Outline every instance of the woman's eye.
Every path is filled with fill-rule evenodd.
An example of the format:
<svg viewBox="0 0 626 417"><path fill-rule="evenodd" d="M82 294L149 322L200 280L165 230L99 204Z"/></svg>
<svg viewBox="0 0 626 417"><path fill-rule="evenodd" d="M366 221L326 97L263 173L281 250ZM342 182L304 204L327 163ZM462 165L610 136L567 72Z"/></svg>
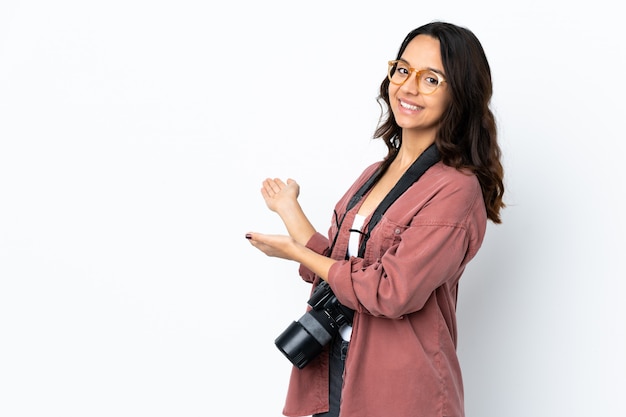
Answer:
<svg viewBox="0 0 626 417"><path fill-rule="evenodd" d="M423 78L425 82L434 86L438 85L438 78L437 78L433 76L427 76Z"/></svg>
<svg viewBox="0 0 626 417"><path fill-rule="evenodd" d="M398 67L397 70L400 74L405 76L409 74L409 72L408 68L404 67Z"/></svg>

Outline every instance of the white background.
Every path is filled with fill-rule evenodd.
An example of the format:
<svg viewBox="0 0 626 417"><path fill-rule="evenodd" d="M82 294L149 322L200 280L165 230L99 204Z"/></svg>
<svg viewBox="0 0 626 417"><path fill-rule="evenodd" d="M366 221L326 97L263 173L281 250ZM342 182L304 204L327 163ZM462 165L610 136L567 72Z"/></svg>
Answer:
<svg viewBox="0 0 626 417"><path fill-rule="evenodd" d="M404 36L413 28L438 18L469 27L481 39L493 69L495 109L506 171L506 203L502 226L489 225L484 246L463 277L459 302L459 353L465 377L467 417L624 416L626 381L624 166L625 27L616 3L602 0L589 3L472 1L438 2L399 1L235 2L118 0L100 1L1 1L0 6L0 416L280 416L291 364L273 345L274 338L304 311L309 288L298 279L297 264L265 257L243 239L246 232L284 233L281 222L264 205L258 189L264 177L293 177L302 185L301 202L318 230L326 232L334 203L366 165L384 156L384 146L371 138L378 118L377 89Z"/></svg>

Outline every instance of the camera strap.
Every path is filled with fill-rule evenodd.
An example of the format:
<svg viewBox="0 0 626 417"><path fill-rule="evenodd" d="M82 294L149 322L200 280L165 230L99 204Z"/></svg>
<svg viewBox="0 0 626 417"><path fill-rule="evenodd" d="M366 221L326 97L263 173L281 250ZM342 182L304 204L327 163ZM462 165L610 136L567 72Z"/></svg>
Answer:
<svg viewBox="0 0 626 417"><path fill-rule="evenodd" d="M384 213L393 203L398 198L414 183L421 177L423 173L440 160L440 155L434 142L418 157L376 208L367 226L367 230L363 234L359 248L358 256L363 258L365 251L366 245L372 231L381 219ZM353 208L364 196L369 191L382 175L383 171L377 170L355 194L349 202L346 211L347 212Z"/></svg>

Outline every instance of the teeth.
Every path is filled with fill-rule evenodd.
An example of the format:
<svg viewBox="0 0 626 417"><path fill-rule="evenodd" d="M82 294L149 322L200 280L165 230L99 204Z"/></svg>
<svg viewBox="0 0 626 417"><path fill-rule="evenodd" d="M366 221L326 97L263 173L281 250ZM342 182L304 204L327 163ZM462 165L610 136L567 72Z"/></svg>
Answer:
<svg viewBox="0 0 626 417"><path fill-rule="evenodd" d="M418 110L418 106L416 106L410 105L401 101L400 100L400 105L404 108L415 111L416 110Z"/></svg>

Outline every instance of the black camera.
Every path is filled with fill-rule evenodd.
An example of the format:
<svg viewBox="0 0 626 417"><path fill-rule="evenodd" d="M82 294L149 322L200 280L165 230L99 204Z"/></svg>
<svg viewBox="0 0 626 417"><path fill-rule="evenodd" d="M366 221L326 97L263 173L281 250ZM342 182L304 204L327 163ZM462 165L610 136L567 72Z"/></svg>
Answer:
<svg viewBox="0 0 626 417"><path fill-rule="evenodd" d="M352 323L354 311L340 304L327 282L323 280L314 290L307 303L311 308L299 320L294 322L275 339L275 343L279 350L297 367L301 369L320 353L323 347L331 341L333 337L337 335L341 326Z"/></svg>

